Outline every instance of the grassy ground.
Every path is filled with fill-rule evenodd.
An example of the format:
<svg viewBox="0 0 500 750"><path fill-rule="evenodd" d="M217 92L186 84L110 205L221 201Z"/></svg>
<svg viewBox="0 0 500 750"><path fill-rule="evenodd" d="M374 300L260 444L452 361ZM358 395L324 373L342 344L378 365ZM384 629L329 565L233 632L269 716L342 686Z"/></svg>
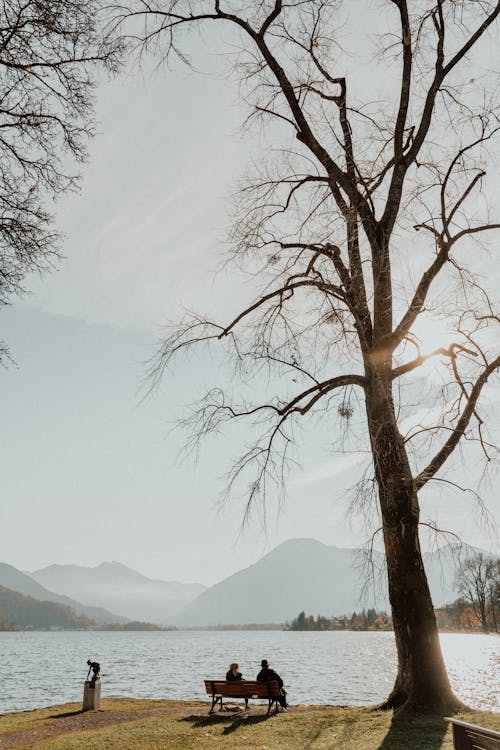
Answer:
<svg viewBox="0 0 500 750"><path fill-rule="evenodd" d="M399 719L390 712L380 712L365 708L295 707L286 713L267 719L262 707L254 706L247 714L222 713L208 718L206 704L171 701L148 701L125 699L104 700L100 711L82 714L76 704L0 717L0 749L27 748L47 750L190 750L204 748L227 750L334 750L453 750L448 723L439 717L431 716ZM500 731L500 714L472 712L460 714L461 719Z"/></svg>

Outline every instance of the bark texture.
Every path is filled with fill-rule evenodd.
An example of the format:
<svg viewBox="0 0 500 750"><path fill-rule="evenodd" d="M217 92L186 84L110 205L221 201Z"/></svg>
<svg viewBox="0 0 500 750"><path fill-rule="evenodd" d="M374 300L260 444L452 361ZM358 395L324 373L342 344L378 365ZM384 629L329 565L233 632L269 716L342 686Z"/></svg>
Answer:
<svg viewBox="0 0 500 750"><path fill-rule="evenodd" d="M440 711L457 708L460 704L451 689L440 646L438 630L419 541L419 502L403 440L396 421L391 391L392 385L390 378L384 375L383 368L381 373L375 369L366 388L366 408L382 517L384 545L386 554L389 596L391 606L398 659L398 671L394 686L383 708L396 708L404 705L407 710L431 709Z"/></svg>

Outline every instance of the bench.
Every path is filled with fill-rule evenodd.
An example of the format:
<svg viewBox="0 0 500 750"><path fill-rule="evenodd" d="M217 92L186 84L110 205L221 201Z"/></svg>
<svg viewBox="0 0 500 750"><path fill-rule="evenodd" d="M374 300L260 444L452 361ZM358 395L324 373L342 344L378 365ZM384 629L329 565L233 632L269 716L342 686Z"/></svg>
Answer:
<svg viewBox="0 0 500 750"><path fill-rule="evenodd" d="M484 728L453 719L449 718L447 720L451 722L455 750L500 750L500 732Z"/></svg>
<svg viewBox="0 0 500 750"><path fill-rule="evenodd" d="M212 703L209 714L213 713L216 703L220 704L220 711L223 707L222 698L239 699L245 699L245 710L248 710L248 699L268 699L268 708L267 715L269 715L274 704L276 714L278 711L278 701L280 697L280 689L277 681L262 682L242 680L234 681L208 680L204 680L206 692L212 699Z"/></svg>

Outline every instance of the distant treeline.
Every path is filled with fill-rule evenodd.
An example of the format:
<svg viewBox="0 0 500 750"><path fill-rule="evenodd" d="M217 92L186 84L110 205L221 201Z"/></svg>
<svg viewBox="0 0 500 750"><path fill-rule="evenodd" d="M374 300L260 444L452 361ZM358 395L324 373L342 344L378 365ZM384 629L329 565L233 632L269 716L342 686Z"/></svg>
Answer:
<svg viewBox="0 0 500 750"><path fill-rule="evenodd" d="M16 632L22 630L22 628L14 624L8 620L4 618L0 617L0 632Z"/></svg>
<svg viewBox="0 0 500 750"><path fill-rule="evenodd" d="M499 632L499 623L494 609L492 608L484 615L484 623L481 618L481 613L473 606L468 602L463 599L457 599L456 601L441 608L435 610L439 630L446 631L475 632Z"/></svg>
<svg viewBox="0 0 500 750"><path fill-rule="evenodd" d="M359 613L353 612L351 616L329 617L318 615L315 619L313 615L308 615L303 611L290 623L286 624L285 629L295 631L337 631L341 630L364 631L383 631L392 630L392 620L389 614L383 610L379 612L374 609L363 610Z"/></svg>
<svg viewBox="0 0 500 750"><path fill-rule="evenodd" d="M341 630L362 631L387 631L393 629L391 616L386 612L373 609L363 610L359 613L353 612L351 616L329 617L308 615L303 611L290 623L286 623L285 629L295 631L337 631ZM484 632L485 628L478 611L463 599L458 599L452 603L435 610L438 627L440 631L467 632ZM498 622L494 610L489 614L488 627L488 632L499 632Z"/></svg>

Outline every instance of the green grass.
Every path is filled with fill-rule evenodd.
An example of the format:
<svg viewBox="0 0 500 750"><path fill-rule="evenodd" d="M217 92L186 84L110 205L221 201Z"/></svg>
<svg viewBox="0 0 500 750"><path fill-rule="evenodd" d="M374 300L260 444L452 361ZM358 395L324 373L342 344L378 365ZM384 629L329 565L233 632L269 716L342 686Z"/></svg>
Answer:
<svg viewBox="0 0 500 750"><path fill-rule="evenodd" d="M41 726L55 722L53 716L59 714L72 713L81 709L81 703L70 703L52 707L22 712L0 715L0 736L16 731L35 730ZM144 710L163 707L167 705L192 706L199 705L198 703L180 702L171 701L130 699L105 699L102 703L102 711L110 710L124 712L133 712L139 714Z"/></svg>
<svg viewBox="0 0 500 750"><path fill-rule="evenodd" d="M43 727L58 722L56 715L75 711L79 706L71 705L7 716L0 719L0 738L7 733L28 730L41 733L18 747L42 750L197 750L201 748L262 750L453 750L448 723L438 716L427 716L398 718L390 712L380 712L367 708L292 710L288 713L267 719L258 708L244 715L224 714L207 717L205 708L195 703L167 701L138 701L127 699L110 699L103 702L103 711L85 715L87 721L92 722L92 716L102 718L102 712L119 712L127 722L94 729L69 731L43 740ZM460 715L463 720L500 730L500 715L482 712L468 712ZM168 715L144 716L151 709L169 710Z"/></svg>

